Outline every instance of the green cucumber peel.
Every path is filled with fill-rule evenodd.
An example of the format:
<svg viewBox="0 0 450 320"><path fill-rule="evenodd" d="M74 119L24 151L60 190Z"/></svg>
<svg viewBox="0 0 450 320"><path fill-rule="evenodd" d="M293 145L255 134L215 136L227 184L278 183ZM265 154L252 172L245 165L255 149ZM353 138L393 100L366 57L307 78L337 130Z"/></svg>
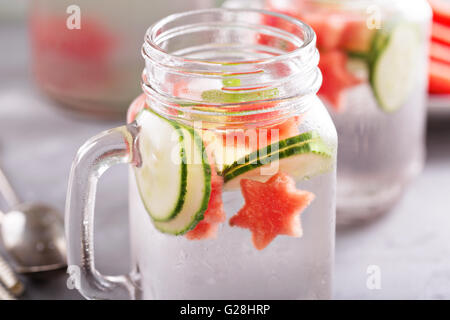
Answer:
<svg viewBox="0 0 450 320"><path fill-rule="evenodd" d="M223 170L221 172L222 175L226 174L226 172L231 170L240 166L244 166L257 160L261 158L261 154L265 157L269 156L276 152L281 152L282 150L295 145L308 142L315 138L319 138L316 132L312 131L310 132L306 132L299 135L282 140L271 144L250 153L228 165L224 166Z"/></svg>
<svg viewBox="0 0 450 320"><path fill-rule="evenodd" d="M329 147L325 144L316 132L312 131L313 132L307 132L297 136L286 139L257 150L227 166L222 170L221 174L224 178L224 183L236 177L250 171L271 163L272 161L277 161L288 157L310 153L329 158L332 158L332 152ZM278 156L273 160L274 155ZM263 156L260 156L262 152Z"/></svg>
<svg viewBox="0 0 450 320"><path fill-rule="evenodd" d="M371 54L368 61L369 73L369 82L372 88L372 90L380 108L387 113L392 113L398 110L402 104L392 106L388 104L382 96L382 93L377 86L377 82L380 83L380 69L381 59L386 59L387 51L393 40L393 36L398 29L406 26L417 31L413 33L418 34L417 43L419 43L420 36L419 32L416 25L412 23L398 22L400 23L391 24L386 30L382 29L379 30L374 38L372 45Z"/></svg>
<svg viewBox="0 0 450 320"><path fill-rule="evenodd" d="M193 128L180 124L179 124L182 130L184 130L183 134L189 134L193 139L194 148L201 151L202 163L192 165L201 165L204 178L203 184L204 184L203 196L200 204L195 213L191 214L188 212L181 212L176 218L166 222L160 222L154 221L154 227L161 232L177 236L182 235L195 228L198 223L203 220L204 214L207 209L211 193L211 168L206 158L206 149L200 136ZM190 219L180 227L174 228L172 223L177 222L176 219L182 214L190 214ZM195 181L191 181L191 183L202 183ZM194 160L192 159L188 159L187 162ZM193 187L188 185L187 184L187 188ZM191 156L195 157L194 152Z"/></svg>

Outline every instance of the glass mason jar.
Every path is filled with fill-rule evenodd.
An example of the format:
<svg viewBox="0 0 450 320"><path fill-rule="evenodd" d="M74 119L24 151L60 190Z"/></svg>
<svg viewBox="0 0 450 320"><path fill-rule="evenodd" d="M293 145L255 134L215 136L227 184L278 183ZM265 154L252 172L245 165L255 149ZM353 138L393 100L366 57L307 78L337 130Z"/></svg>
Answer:
<svg viewBox="0 0 450 320"><path fill-rule="evenodd" d="M323 75L323 84L319 93L329 110L336 126L339 137L337 207L337 224L351 224L368 220L385 212L393 206L400 197L407 183L422 170L425 156L425 136L428 42L431 12L425 0L402 1L368 0L265 0L266 8L296 17L309 24L317 34L317 45L321 55L319 67ZM274 25L269 19L268 24Z"/></svg>
<svg viewBox="0 0 450 320"><path fill-rule="evenodd" d="M256 10L211 9L172 15L152 26L147 32L142 51L146 65L142 78L143 94L134 101L129 110L128 125L105 132L87 142L80 150L73 164L69 186L66 218L69 249L69 265L81 268L81 293L88 298L181 299L323 299L330 298L334 249L337 134L328 112L316 95L321 82L314 31L300 21L280 14ZM125 162L130 164L129 211L133 271L128 276L110 277L99 274L94 264L93 232L94 198L97 179L112 165ZM263 25L262 21L270 17L292 28L292 33Z"/></svg>
<svg viewBox="0 0 450 320"><path fill-rule="evenodd" d="M139 49L142 43L142 35L150 24L176 11L190 10L211 7L216 4L216 0L201 0L187 1L183 0L161 1L134 0L122 1L95 0L33 0L31 4L29 29L32 52L33 72L39 87L51 97L69 109L103 118L123 116L130 102L141 91L137 80L142 70L142 65L139 61Z"/></svg>

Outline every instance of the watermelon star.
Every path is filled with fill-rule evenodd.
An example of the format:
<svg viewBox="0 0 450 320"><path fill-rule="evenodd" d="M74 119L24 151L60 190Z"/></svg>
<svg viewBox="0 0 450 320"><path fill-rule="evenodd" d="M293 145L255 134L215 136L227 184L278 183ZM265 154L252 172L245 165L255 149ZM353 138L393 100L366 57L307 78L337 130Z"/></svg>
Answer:
<svg viewBox="0 0 450 320"><path fill-rule="evenodd" d="M314 198L314 194L309 192L296 189L295 182L291 177L283 173L279 173L271 177L266 183L247 179L241 179L241 188L245 203L244 207L234 216L229 221L230 225L248 229L252 232L252 237L253 243L256 249L261 250L268 246L273 239L279 235L287 235L295 237L302 237L302 232L301 223L299 217L301 213L311 202Z"/></svg>

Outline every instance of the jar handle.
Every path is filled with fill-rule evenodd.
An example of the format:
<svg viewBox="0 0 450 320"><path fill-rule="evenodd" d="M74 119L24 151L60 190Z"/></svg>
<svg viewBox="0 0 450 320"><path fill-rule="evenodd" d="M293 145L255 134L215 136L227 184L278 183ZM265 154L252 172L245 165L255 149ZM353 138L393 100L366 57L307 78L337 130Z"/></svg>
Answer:
<svg viewBox="0 0 450 320"><path fill-rule="evenodd" d="M80 148L72 165L67 195L65 219L68 250L68 262L71 285L79 290L82 295L89 299L134 299L136 287L129 275L111 276L106 276L97 271L95 267L94 250L94 217L95 199L98 180L105 171L116 164L133 162L134 145L139 130L136 123L106 131L90 139Z"/></svg>

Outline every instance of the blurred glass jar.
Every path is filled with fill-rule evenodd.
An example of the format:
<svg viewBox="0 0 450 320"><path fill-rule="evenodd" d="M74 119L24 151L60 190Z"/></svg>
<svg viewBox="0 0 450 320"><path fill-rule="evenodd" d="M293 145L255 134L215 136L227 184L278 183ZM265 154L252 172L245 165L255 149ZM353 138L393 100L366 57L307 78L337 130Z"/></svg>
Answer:
<svg viewBox="0 0 450 320"><path fill-rule="evenodd" d="M316 31L321 59L319 65L323 75L323 84L319 94L326 104L336 125L339 138L337 204L337 224L352 224L365 221L387 211L397 202L407 183L422 170L425 156L425 137L428 45L431 11L426 0L264 0L266 8L296 17L310 25Z"/></svg>
<svg viewBox="0 0 450 320"><path fill-rule="evenodd" d="M142 43L142 35L150 25L168 14L191 9L213 7L218 0L182 0L160 1L136 0L120 1L98 0L33 0L30 9L29 26L32 54L33 72L39 87L63 106L73 110L104 118L117 117L124 114L130 102L140 91L139 81L142 68L140 53L140 47Z"/></svg>

